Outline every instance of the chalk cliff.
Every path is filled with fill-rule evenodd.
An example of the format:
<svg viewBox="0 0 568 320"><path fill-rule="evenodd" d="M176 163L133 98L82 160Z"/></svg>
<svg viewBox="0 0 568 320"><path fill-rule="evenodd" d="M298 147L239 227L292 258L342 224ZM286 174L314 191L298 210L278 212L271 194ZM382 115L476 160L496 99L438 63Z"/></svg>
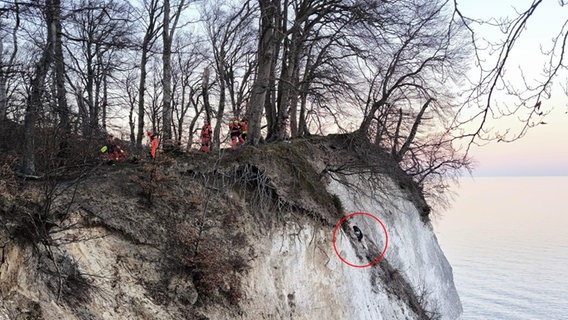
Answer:
<svg viewBox="0 0 568 320"><path fill-rule="evenodd" d="M0 193L0 210L3 228L0 232L0 319L388 319L456 319L462 312L460 301L453 283L451 267L440 249L428 218L429 208L415 185L381 151L358 145L345 135L294 141L209 155L164 156L158 161L95 167L67 179L33 182L17 189L5 175L2 181L4 191ZM360 242L351 231L355 224L363 231L363 237Z"/></svg>

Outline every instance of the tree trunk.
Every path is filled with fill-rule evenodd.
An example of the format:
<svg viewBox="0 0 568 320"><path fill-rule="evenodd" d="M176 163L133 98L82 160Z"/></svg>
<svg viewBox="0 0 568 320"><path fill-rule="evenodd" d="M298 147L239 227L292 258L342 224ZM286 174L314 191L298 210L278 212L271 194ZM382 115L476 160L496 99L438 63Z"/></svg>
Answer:
<svg viewBox="0 0 568 320"><path fill-rule="evenodd" d="M85 89L87 95L86 104L87 102L89 120L88 129L87 135L93 134L98 127L98 110L95 104L94 91L94 72L93 68L94 62L94 55L92 52L92 43L88 43L89 48L87 54L87 58L86 62L87 68L87 79Z"/></svg>
<svg viewBox="0 0 568 320"><path fill-rule="evenodd" d="M170 31L170 0L164 0L163 30L162 34L163 38L163 53L162 57L163 67L163 77L162 81L163 87L163 107L162 111L163 125L163 132L162 136L165 141L172 138L171 124L172 122L172 114L171 99L172 101L171 82L172 75L171 66L171 51L172 41Z"/></svg>
<svg viewBox="0 0 568 320"><path fill-rule="evenodd" d="M265 99L263 105L265 112L265 116L267 123L267 132L266 139L271 140L273 135L276 130L277 123L278 119L276 90L274 90L276 87L276 72L278 63L277 58L279 55L280 50L280 46L277 45L278 41L276 38L278 38L278 30L274 30L273 43L273 56L268 77L268 84Z"/></svg>
<svg viewBox="0 0 568 320"><path fill-rule="evenodd" d="M53 59L53 44L52 40L56 31L56 27L54 19L54 3L50 0L46 0L46 6L45 11L47 30L46 44L41 57L35 67L35 72L30 84L30 94L28 99L24 122L24 145L23 149L21 170L24 175L33 175L36 173L35 162L35 129L41 104L45 81L46 76Z"/></svg>
<svg viewBox="0 0 568 320"><path fill-rule="evenodd" d="M369 129L374 117L374 115L381 106L386 102L386 98L382 98L378 101L375 101L372 105L370 110L368 114L364 116L363 120L358 130L358 135L363 138L367 138L367 136Z"/></svg>
<svg viewBox="0 0 568 320"><path fill-rule="evenodd" d="M198 113L196 108L195 107L196 113L195 117L191 120L189 125L188 136L187 151L191 150L192 142L193 144L195 126L196 126L198 119L199 116L201 112L201 109Z"/></svg>
<svg viewBox="0 0 568 320"><path fill-rule="evenodd" d="M102 75L102 86L103 84L102 93L103 94L101 104L100 102L102 113L102 127L104 132L107 132L107 118L108 96L108 80L107 71L105 70Z"/></svg>
<svg viewBox="0 0 568 320"><path fill-rule="evenodd" d="M264 108L266 123L267 130L267 134L266 138L271 139L272 134L275 130L277 119L277 114L276 105L272 88L275 88L275 84L276 82L275 77L275 73L277 61L275 61L278 53L274 53L274 60L271 64L270 69L268 75L268 79L266 89L266 94L262 106Z"/></svg>
<svg viewBox="0 0 568 320"><path fill-rule="evenodd" d="M298 137L299 128L298 127L298 116L297 112L299 99L297 92L291 96L290 101L289 115L290 119L290 134L292 138Z"/></svg>
<svg viewBox="0 0 568 320"><path fill-rule="evenodd" d="M162 34L163 42L163 53L162 57L163 65L163 80L162 78L163 90L163 140L172 140L172 117L173 113L172 102L172 77L171 54L173 36L182 11L185 6L185 1L181 0L174 15L170 18L170 11L171 7L170 0L164 0L163 7L163 30Z"/></svg>
<svg viewBox="0 0 568 320"><path fill-rule="evenodd" d="M2 122L6 119L7 115L7 107L8 103L7 99L7 95L6 89L7 91L6 83L7 79L5 74L3 72L3 66L0 61L0 123ZM0 50L2 50L2 46L0 44ZM1 39L0 42L1 44Z"/></svg>
<svg viewBox="0 0 568 320"><path fill-rule="evenodd" d="M56 96L57 94L57 112L59 116L60 123L60 127L63 131L65 138L71 133L70 112L67 102L67 93L65 85L65 64L63 52L62 37L61 12L60 0L53 0L53 12L54 16L52 17L55 28L55 32L53 41L54 45L54 61Z"/></svg>
<svg viewBox="0 0 568 320"><path fill-rule="evenodd" d="M206 118L208 123L211 124L211 120L212 116L211 106L209 100L209 96L208 92L209 86L209 80L210 72L208 67L207 66L204 70L202 80L202 93L204 101L204 106L206 114Z"/></svg>
<svg viewBox="0 0 568 320"><path fill-rule="evenodd" d="M8 76L5 70L8 66L5 66L1 55L4 50L3 39L0 38L0 123L6 119L7 111L7 89L6 85Z"/></svg>
<svg viewBox="0 0 568 320"><path fill-rule="evenodd" d="M312 60L310 55L308 55L304 68L302 82L298 81L299 88L300 110L298 122L298 128L297 135L301 137L304 136L309 135L309 131L307 127L307 114L306 110L307 104L307 98L310 85L310 70L312 67Z"/></svg>
<svg viewBox="0 0 568 320"><path fill-rule="evenodd" d="M130 139L130 145L135 147L136 143L135 129L134 114L135 105L134 103L130 103L129 114L129 119Z"/></svg>
<svg viewBox="0 0 568 320"><path fill-rule="evenodd" d="M307 126L307 114L306 109L307 103L307 99L309 84L306 80L301 86L302 88L300 91L300 109L298 129L297 136L301 137L309 135L309 130Z"/></svg>
<svg viewBox="0 0 568 320"><path fill-rule="evenodd" d="M146 70L148 49L146 45L143 45L142 50L142 55L140 65L140 77L139 88L138 111L138 125L136 139L136 147L141 149L144 135L144 122L145 110L144 105L145 91L147 71Z"/></svg>
<svg viewBox="0 0 568 320"><path fill-rule="evenodd" d="M293 29L293 33L285 54L285 67L283 67L279 84L278 119L275 127L274 140L281 140L286 139L288 119L293 115L293 117L290 121L290 132L293 136L297 136L296 103L297 105L297 79L299 72L299 63L302 41L300 22L297 21Z"/></svg>
<svg viewBox="0 0 568 320"><path fill-rule="evenodd" d="M104 83L101 83L101 79L95 82L96 83L95 90L95 109L97 113L100 111L102 112L101 118L101 122L103 127L103 131L107 133L107 110L106 105L104 102L104 96L102 100L101 97L101 85L105 86L104 85ZM106 77L103 71L102 77L102 81L105 81ZM98 128L98 122L99 121L95 122L96 126L95 128ZM101 56L97 54L99 58L99 63L101 63L100 58Z"/></svg>
<svg viewBox="0 0 568 320"><path fill-rule="evenodd" d="M18 38L17 36L20 23L20 16L19 3L15 1L14 6L15 20L15 24L12 33L12 53L6 64L2 57L0 60L0 122L5 120L7 116L8 105L7 92L7 85L8 79L11 75L14 62L18 52ZM4 51L3 43L3 39L0 39L0 57Z"/></svg>
<svg viewBox="0 0 568 320"><path fill-rule="evenodd" d="M252 87L250 103L248 111L249 127L247 139L249 144L258 145L261 139L261 124L263 109L266 102L267 92L269 88L270 76L271 69L274 58L275 48L275 44L273 40L274 34L274 18L276 14L276 10L269 0L259 0L261 12L260 34L258 54L257 77Z"/></svg>
<svg viewBox="0 0 568 320"><path fill-rule="evenodd" d="M401 159L397 159L398 147L398 143L400 136L400 129L402 124L403 114L402 109L399 108L398 113L398 119L397 124L392 141L392 145L391 152L392 156L398 161Z"/></svg>
<svg viewBox="0 0 568 320"><path fill-rule="evenodd" d="M89 133L89 115L87 110L87 106L85 106L85 100L83 96L83 92L80 86L78 84L76 87L76 94L75 92L78 112L81 125L81 131L84 136L87 136Z"/></svg>
<svg viewBox="0 0 568 320"><path fill-rule="evenodd" d="M386 105L388 106L378 115L377 120L377 127L374 144L378 146L381 146L383 139L383 138L387 132L387 125L389 120L389 116L391 112L391 108L390 105Z"/></svg>
<svg viewBox="0 0 568 320"><path fill-rule="evenodd" d="M151 45L154 39L156 30L156 23L158 18L157 14L158 0L152 0L149 4L148 9L149 19L141 49L140 72L139 94L138 105L138 125L136 139L136 147L141 149L144 136L145 100L145 96L146 86L148 54L151 48Z"/></svg>
<svg viewBox="0 0 568 320"><path fill-rule="evenodd" d="M220 134L226 101L226 94L225 67L225 61L224 52L221 48L221 53L217 59L217 71L219 75L219 102L217 114L217 119L214 131L212 145L213 150L217 150L220 146Z"/></svg>
<svg viewBox="0 0 568 320"><path fill-rule="evenodd" d="M424 114L430 103L434 100L433 98L429 98L425 104L422 107L415 119L415 120L408 137L403 145L396 155L395 159L400 162L404 156L409 149L415 137L418 130L418 128L423 118Z"/></svg>

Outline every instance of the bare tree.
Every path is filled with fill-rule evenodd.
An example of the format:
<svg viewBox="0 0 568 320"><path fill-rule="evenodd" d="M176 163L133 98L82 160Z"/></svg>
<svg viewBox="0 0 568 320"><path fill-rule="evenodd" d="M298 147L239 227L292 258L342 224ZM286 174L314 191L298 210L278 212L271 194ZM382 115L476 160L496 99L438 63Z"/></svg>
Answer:
<svg viewBox="0 0 568 320"><path fill-rule="evenodd" d="M204 111L205 105L201 100L203 92L201 86L202 80L197 71L192 69L196 73L188 72L184 72L185 68L181 70L183 75L182 88L183 86L182 95L183 98L181 104L187 111L192 110L193 117L189 122L188 129L187 150L190 150L192 146L194 137L197 131L197 123ZM180 122L178 129L180 132L180 137L182 128L181 123L182 119L180 119ZM191 65L188 60L188 65Z"/></svg>
<svg viewBox="0 0 568 320"><path fill-rule="evenodd" d="M312 102L322 108L311 114L320 117L329 116L336 119L337 108L331 108L329 102L336 104L346 97L346 93L354 83L349 83L342 78L350 72L346 62L358 52L351 45L343 40L352 29L342 27L352 24L353 14L349 13L356 10L358 3L348 4L338 1L315 1L296 0L292 1L274 1L261 3L261 28L265 20L271 29L260 30L256 85L257 87L261 78L267 78L261 87L266 87L263 100L256 102L255 86L251 95L250 105L254 109L258 103L264 107L268 141L285 139L289 134L295 137L310 132L306 121L308 104ZM268 55L262 52L266 46L271 57L270 64L264 69L262 59L268 59ZM251 120L251 130L255 130L254 120ZM298 115L298 104L300 109Z"/></svg>
<svg viewBox="0 0 568 320"><path fill-rule="evenodd" d="M187 116L194 110L193 118L190 122L189 126L190 140L191 140L197 118L201 113L203 108L198 106L201 95L201 67L205 61L203 55L200 41L185 34L177 38L172 71L173 86L173 103L172 103L174 119L173 123L175 140L178 145L181 145L185 130L184 126L187 120Z"/></svg>
<svg viewBox="0 0 568 320"><path fill-rule="evenodd" d="M13 22L12 29L9 35L11 39L11 52L6 60L5 57L5 48L4 43L9 34L0 34L0 123L6 119L8 108L8 81L13 75L16 58L18 51L18 44L17 35L20 24L20 7L18 2L14 2L13 8L5 8L5 11L0 12L0 30L3 30L9 26L4 16L8 16L13 15Z"/></svg>
<svg viewBox="0 0 568 320"><path fill-rule="evenodd" d="M163 133L162 138L164 139L171 139L172 136L171 131L171 119L172 115L171 102L171 49L173 33L170 29L170 12L171 8L169 0L164 0L163 5L164 10L162 26L163 54L162 52L163 74L162 84L164 88L163 95L163 113L162 117L164 121Z"/></svg>
<svg viewBox="0 0 568 320"><path fill-rule="evenodd" d="M151 124L151 128L152 132L159 132L162 127L163 121L162 117L163 113L162 110L163 106L160 101L163 101L163 92L162 79L161 75L162 73L159 62L160 61L154 60L152 62L150 75L152 76L151 81L148 86L147 95L149 100L145 108L145 112L149 119Z"/></svg>
<svg viewBox="0 0 568 320"><path fill-rule="evenodd" d="M129 107L128 119L129 131L129 138L131 146L136 146L135 121L134 117L136 108L138 101L137 89L135 85L136 77L132 71L128 72L123 80L124 82L123 87L125 88L126 94L124 103Z"/></svg>
<svg viewBox="0 0 568 320"><path fill-rule="evenodd" d="M281 18L282 24L281 31L283 34L281 71L278 80L278 91L276 99L276 120L272 127L269 126L268 139L282 140L287 136L288 122L291 113L293 113L293 118L290 124L293 136L297 135L296 110L301 63L301 59L305 57L305 51L312 39L310 38L315 30L320 28L322 24L331 24L332 17L337 19L337 16L343 9L339 7L340 1L325 1L297 0L291 2L291 10L282 10L283 14L292 16L290 27L287 22L291 18L284 16ZM309 80L309 78L304 78L304 80Z"/></svg>
<svg viewBox="0 0 568 320"><path fill-rule="evenodd" d="M56 11L61 9L55 7L56 2L52 0L46 0L45 6L43 12L46 24L46 37L45 44L42 50L41 56L35 65L34 73L30 85L30 94L27 103L24 125L24 144L21 169L22 173L26 175L33 175L36 173L35 160L35 150L36 128L37 121L42 104L42 99L46 77L54 58L53 49L55 41L55 31L57 30L55 17Z"/></svg>
<svg viewBox="0 0 568 320"><path fill-rule="evenodd" d="M229 112L240 118L246 111L249 121L248 144L258 144L265 134L268 141L319 133L358 131L359 136L370 140L388 150L392 157L421 182L441 163L450 163L452 159L444 157L432 162L428 152L441 149L449 157L458 156L453 144L458 137L459 123L449 124L445 119L457 117L454 92L448 84L459 78L463 71L459 69L467 57L463 29L464 19L450 2L421 0L379 1L301 0L245 0L228 2L207 2L200 13L208 46L203 42L193 42L187 35L194 32L183 21L183 12L192 2L187 0L141 1L137 20L141 36L133 45L132 16L124 13L131 9L116 1L99 0L78 3L67 9L61 20L61 41L68 64L57 65L56 38L52 47L53 81L51 103L58 107L63 103L53 103L68 87L76 98L76 107L86 135L106 126L107 108L113 104L112 94L119 91L129 108L121 116L128 117L131 139L141 147L145 122L155 131L163 131L162 139L182 141L186 132L193 135L198 116L204 111L208 120L215 123L214 146L218 147L222 132L223 119ZM131 86L135 76L122 64L124 50L132 49L140 71L136 90ZM56 114L63 124L65 115L55 108ZM128 90L119 90L115 78L123 88L128 80ZM206 70L200 80L196 70Z"/></svg>
<svg viewBox="0 0 568 320"><path fill-rule="evenodd" d="M144 10L141 15L147 18L145 25L145 31L141 46L140 47L141 52L140 61L140 76L138 94L138 124L136 138L136 147L141 148L144 135L145 96L146 88L147 69L148 57L161 29L158 23L160 16L163 13L158 0L143 0Z"/></svg>
<svg viewBox="0 0 568 320"><path fill-rule="evenodd" d="M172 88L171 83L172 79L171 62L172 41L182 12L187 7L185 0L181 0L177 5L173 14L171 14L171 4L169 0L164 0L163 5L164 10L163 17L162 29L163 51L162 55L163 71L163 77L162 81L163 85L163 117L163 139L168 140L172 138Z"/></svg>
<svg viewBox="0 0 568 320"><path fill-rule="evenodd" d="M323 119L331 119L335 128L341 132L347 132L344 119L351 117L351 108L356 109L356 105L361 102L349 103L350 97L359 88L357 77L354 73L354 68L351 61L354 57L363 56L362 51L349 41L351 31L346 32L353 23L358 18L349 12L357 9L337 7L334 13L320 19L318 24L311 27L303 43L304 51L301 56L300 65L303 65L303 69L297 76L297 93L293 95L290 101L290 132L293 137L310 135L310 127L307 123L312 123L311 130L320 134L325 134Z"/></svg>
<svg viewBox="0 0 568 320"><path fill-rule="evenodd" d="M63 34L62 25L61 0L54 0L53 3L54 8L53 12L54 16L53 18L55 27L54 52L55 92L57 101L56 106L56 110L59 116L60 126L64 133L66 139L71 132L70 115L70 109L67 102L67 92L65 84L65 78L66 74L65 67L65 60L63 50L63 39L62 41Z"/></svg>
<svg viewBox="0 0 568 320"><path fill-rule="evenodd" d="M276 46L279 44L276 42L275 27L278 24L280 3L279 0L259 0L260 12L260 25L257 58L256 78L252 88L250 102L247 113L249 121L248 142L253 145L257 145L262 139L261 130L261 122L264 108L269 90L271 68L276 58Z"/></svg>
<svg viewBox="0 0 568 320"><path fill-rule="evenodd" d="M213 148L219 148L220 134L227 101L231 102L233 116L239 117L244 101L243 91L247 86L252 67L248 59L250 54L246 43L250 41L252 18L254 8L249 1L244 1L242 6L233 8L229 6L224 6L219 3L213 4L209 3L203 7L202 13L213 55L213 63L218 79L217 83L219 88L218 100L217 117L213 135ZM239 66L244 64L241 75L237 74ZM236 79L240 80L240 88L235 87ZM226 98L229 92L229 99Z"/></svg>
<svg viewBox="0 0 568 320"><path fill-rule="evenodd" d="M385 104L395 98L399 100L405 97L422 99L426 102L435 96L438 88L434 86L452 78L446 72L456 70L460 57L464 57L460 51L459 42L454 44L455 30L448 29L449 20L444 21L444 5L434 2L418 3L410 10L415 10L416 14L402 10L395 12L392 7L388 16L389 24L381 29L376 35L369 31L369 37L364 37L367 41L378 46L381 56L375 55L369 50L366 62L375 64L370 67L381 75L373 79L380 81L375 90L370 91L370 103L365 111L359 130L361 134L366 135L377 111ZM392 32L398 36L393 39L385 38L382 32ZM408 15L414 20L402 19L401 15ZM417 115L424 115L420 111ZM427 102L421 105L428 106Z"/></svg>
<svg viewBox="0 0 568 320"><path fill-rule="evenodd" d="M203 71L202 78L201 87L203 99L204 109L205 109L206 117L208 123L211 123L212 115L212 110L211 105L209 99L210 79L210 69L209 67L205 67Z"/></svg>
<svg viewBox="0 0 568 320"><path fill-rule="evenodd" d="M88 135L95 134L101 130L106 130L108 100L108 83L111 76L121 65L119 51L127 48L130 44L130 17L132 9L128 4L111 2L100 2L79 3L70 15L66 35L69 41L67 47L72 76L75 80L70 83L76 96L80 100L79 104L86 107L78 109L83 125L83 134Z"/></svg>
<svg viewBox="0 0 568 320"><path fill-rule="evenodd" d="M462 1L454 0L454 13L469 30L475 54L475 62L478 78L472 80L472 87L466 92L467 98L454 123L454 127L462 127L466 124L475 124L475 129L466 133L470 140L470 146L480 140L514 141L524 136L530 128L544 123L543 118L552 109L545 106L544 101L551 97L554 83L563 73L567 66L565 53L568 41L568 25L565 20L557 30L551 30L551 41L547 44L534 42L534 47L539 46L543 57L547 59L541 73L528 79L523 71L524 67L515 65L512 56L520 50L519 45L530 28L535 28L529 24L544 6L542 0L536 0L514 3L514 13L509 17L494 17L487 19L469 16L460 7ZM521 127L516 130L506 130L504 134L488 129L490 119L505 117L514 118L520 121ZM488 29L495 35L502 35L501 39L490 42L479 36L478 27ZM511 68L521 69L520 81L512 81L507 77ZM507 103L498 95L504 91L512 102ZM558 2L559 7L565 7L567 3L562 0ZM497 59L485 59L489 55ZM565 95L568 90L564 87Z"/></svg>
<svg viewBox="0 0 568 320"><path fill-rule="evenodd" d="M441 1L401 1L394 3L383 3L374 7L364 6L357 12L359 19L347 28L353 31L348 37L348 44L359 51L353 65L362 77L359 83L367 84L353 89L355 103L359 102L364 106L361 110L362 118L358 131L359 136L373 141L389 152L391 156L428 194L435 195L434 188L438 191L447 188L449 181L442 179L462 170L468 170L471 165L465 151L459 149L459 140L464 138L461 132L452 127L451 121L460 108L453 91L465 73L462 67L469 57L465 29L459 21L454 20L446 3Z"/></svg>

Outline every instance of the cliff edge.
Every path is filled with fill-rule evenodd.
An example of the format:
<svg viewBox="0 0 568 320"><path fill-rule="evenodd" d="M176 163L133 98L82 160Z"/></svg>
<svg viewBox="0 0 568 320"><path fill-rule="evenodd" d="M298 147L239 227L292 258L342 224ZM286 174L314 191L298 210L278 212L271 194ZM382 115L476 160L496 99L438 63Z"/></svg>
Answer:
<svg viewBox="0 0 568 320"><path fill-rule="evenodd" d="M0 174L0 223L0 319L388 319L457 319L462 312L461 304L453 282L451 267L440 249L428 218L429 208L419 189L385 153L348 135L335 135L222 151L216 154L189 154L161 157L156 160L81 168L66 176L46 177L43 181L21 182L4 169ZM352 231L355 225L363 232L359 240Z"/></svg>

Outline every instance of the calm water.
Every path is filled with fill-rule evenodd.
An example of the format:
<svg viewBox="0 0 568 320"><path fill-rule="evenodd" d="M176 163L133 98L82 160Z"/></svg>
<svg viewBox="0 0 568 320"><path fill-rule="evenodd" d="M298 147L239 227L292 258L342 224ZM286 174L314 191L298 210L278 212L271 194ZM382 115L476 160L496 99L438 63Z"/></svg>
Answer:
<svg viewBox="0 0 568 320"><path fill-rule="evenodd" d="M441 246L453 268L455 281L464 309L462 320L516 319L537 320L559 320L568 319L568 177L500 177L496 178L468 178L462 180L454 206L442 216L434 220L435 231Z"/></svg>

